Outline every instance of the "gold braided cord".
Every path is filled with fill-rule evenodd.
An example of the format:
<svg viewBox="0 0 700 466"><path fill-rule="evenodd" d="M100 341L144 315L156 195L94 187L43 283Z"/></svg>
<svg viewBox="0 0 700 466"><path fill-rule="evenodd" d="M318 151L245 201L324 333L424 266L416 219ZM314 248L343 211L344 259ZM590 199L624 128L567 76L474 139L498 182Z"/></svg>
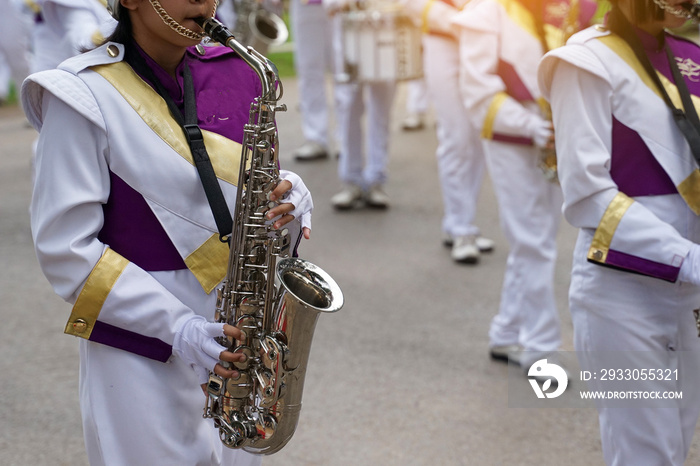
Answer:
<svg viewBox="0 0 700 466"><path fill-rule="evenodd" d="M181 25L173 18L172 18L157 0L148 0L154 9L158 14L165 24L169 26L173 30L180 35L193 40L201 40L204 36L204 34L193 31ZM218 0L216 0L210 17L214 17L218 4Z"/></svg>

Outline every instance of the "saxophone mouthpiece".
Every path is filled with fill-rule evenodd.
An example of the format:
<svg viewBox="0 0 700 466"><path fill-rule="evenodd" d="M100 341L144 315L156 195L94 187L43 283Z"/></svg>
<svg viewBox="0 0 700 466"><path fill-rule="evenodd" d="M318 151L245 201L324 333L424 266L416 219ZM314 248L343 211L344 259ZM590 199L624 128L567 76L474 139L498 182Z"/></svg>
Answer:
<svg viewBox="0 0 700 466"><path fill-rule="evenodd" d="M197 17L193 19L203 30L205 35L209 37L214 41L226 45L229 39L234 39L234 36L224 25L214 18Z"/></svg>

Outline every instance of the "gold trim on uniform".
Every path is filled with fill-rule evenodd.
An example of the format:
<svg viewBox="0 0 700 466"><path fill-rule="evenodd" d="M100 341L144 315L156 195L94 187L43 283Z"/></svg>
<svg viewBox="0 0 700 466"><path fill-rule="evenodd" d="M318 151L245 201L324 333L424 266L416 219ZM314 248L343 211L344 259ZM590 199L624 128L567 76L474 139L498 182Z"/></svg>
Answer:
<svg viewBox="0 0 700 466"><path fill-rule="evenodd" d="M605 263L609 249L617 227L625 214L634 201L634 200L622 193L618 193L610 202L594 234L587 257L588 259L596 262Z"/></svg>
<svg viewBox="0 0 700 466"><path fill-rule="evenodd" d="M552 121L552 112L551 107L548 101L543 97L539 97L536 101L544 118L549 121Z"/></svg>
<svg viewBox="0 0 700 466"><path fill-rule="evenodd" d="M67 334L89 339L92 331L106 299L117 280L128 264L129 261L108 247L89 275L76 301L64 331Z"/></svg>
<svg viewBox="0 0 700 466"><path fill-rule="evenodd" d="M689 207L696 215L700 215L700 170L695 169L686 179L677 186L679 193L683 198Z"/></svg>
<svg viewBox="0 0 700 466"><path fill-rule="evenodd" d="M91 41L93 45L98 46L104 43L105 39L101 31L97 30L92 34L91 39Z"/></svg>
<svg viewBox="0 0 700 466"><path fill-rule="evenodd" d="M633 50L626 42L619 37L614 35L609 35L598 38L601 42L622 58L635 72L649 89L651 89L661 100L663 97L654 82L643 67L634 54ZM678 191L688 206L696 215L700 215L700 173L696 169L685 179L677 186ZM659 77L661 82L673 103L678 108L683 108L679 92L675 84L657 71ZM700 111L700 98L694 95L691 95L694 107Z"/></svg>
<svg viewBox="0 0 700 466"><path fill-rule="evenodd" d="M497 0L504 8L509 18L515 22L520 27L539 41L540 37L532 13L519 2L512 0ZM567 38L565 31L553 25L545 23L543 26L544 30L545 40L550 50L564 45ZM571 6L568 5L563 8L557 8L557 16L564 18L568 17Z"/></svg>
<svg viewBox="0 0 700 466"><path fill-rule="evenodd" d="M481 133L481 137L484 139L493 139L493 126L497 115L501 107L508 97L508 94L504 92L498 92L493 98L487 111Z"/></svg>
<svg viewBox="0 0 700 466"><path fill-rule="evenodd" d="M422 21L421 26L421 33L429 33L430 29L429 24L429 12L432 7L435 0L427 0L422 11L421 18Z"/></svg>
<svg viewBox="0 0 700 466"><path fill-rule="evenodd" d="M192 155L183 130L171 116L166 103L148 84L139 77L126 62L117 62L110 64L95 66L91 68L112 84L151 129L176 152L194 166ZM213 132L202 130L205 145L213 167L218 178L236 186L238 182L239 163L242 146L238 143Z"/></svg>
<svg viewBox="0 0 700 466"><path fill-rule="evenodd" d="M652 79L638 60L635 55L631 47L622 39L618 36L612 34L597 38L600 41L623 59L639 76L647 87L653 91L659 98L663 97ZM673 103L678 108L683 108L682 102L677 87L662 74L657 71L657 74ZM696 108L700 108L700 99L693 95L692 99Z"/></svg>
<svg viewBox="0 0 700 466"><path fill-rule="evenodd" d="M41 6L34 0L24 0L24 4L28 9L32 11L33 14L40 14L41 12Z"/></svg>
<svg viewBox="0 0 700 466"><path fill-rule="evenodd" d="M211 292L224 278L228 267L229 249L228 244L220 241L218 234L214 234L198 248L194 251L185 259L185 263L190 271L194 274L200 284L207 294Z"/></svg>

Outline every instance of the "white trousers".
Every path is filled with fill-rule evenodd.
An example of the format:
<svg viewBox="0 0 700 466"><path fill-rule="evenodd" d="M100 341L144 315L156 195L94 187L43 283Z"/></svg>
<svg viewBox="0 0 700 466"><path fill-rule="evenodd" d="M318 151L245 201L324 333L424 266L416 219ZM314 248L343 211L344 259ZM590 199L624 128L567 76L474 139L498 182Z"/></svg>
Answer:
<svg viewBox="0 0 700 466"><path fill-rule="evenodd" d="M452 236L479 234L479 230L473 223L476 212L477 199L481 188L485 165L482 145L478 132L469 122L467 111L459 95L459 57L458 42L449 38L435 35L425 35L423 40L425 80L436 116L438 145L436 154L444 207L442 230Z"/></svg>
<svg viewBox="0 0 700 466"><path fill-rule="evenodd" d="M290 7L290 17L295 49L295 66L300 97L300 106L302 131L306 140L313 141L328 147L329 115L326 91L326 72L332 70L332 37L330 31L330 20L323 6L319 3L309 3L302 0L291 0Z"/></svg>
<svg viewBox="0 0 700 466"><path fill-rule="evenodd" d="M29 57L30 49L30 33L27 21L23 14L17 8L13 1L9 0L0 0L0 34L0 54L4 59L0 65L9 68L9 75L14 83L16 89L18 93L21 85L24 80L30 73ZM7 89L0 89L0 97L2 97L3 93Z"/></svg>
<svg viewBox="0 0 700 466"><path fill-rule="evenodd" d="M407 82L406 108L407 114L423 114L427 112L429 100L428 97L428 91L426 82L424 78L412 80Z"/></svg>
<svg viewBox="0 0 700 466"><path fill-rule="evenodd" d="M80 401L87 455L91 466L149 466L153 465L222 466L260 466L263 457L225 447L220 440L213 421L202 417L205 401L205 396L191 367L181 359L173 356L166 364L98 343L80 340ZM153 272L155 277L184 303L212 320L215 307L215 293L206 295L190 271Z"/></svg>
<svg viewBox="0 0 700 466"><path fill-rule="evenodd" d="M549 352L558 350L561 343L560 323L555 302L553 281L556 256L556 237L561 217L562 194L559 185L547 181L538 166L538 151L532 147L486 140L484 144L485 155L498 203L501 227L510 247L507 261L498 314L492 320L489 335L491 345L521 344L525 351Z"/></svg>
<svg viewBox="0 0 700 466"><path fill-rule="evenodd" d="M379 82L375 83L335 83L337 111L338 134L340 146L340 158L338 168L340 181L366 188L376 184L384 184L387 179L387 171L391 110L396 87L396 82ZM340 19L337 14L333 24L333 43L336 60L342 60L342 33ZM367 141L364 137L363 123L367 124ZM366 122L362 121L367 108Z"/></svg>
<svg viewBox="0 0 700 466"><path fill-rule="evenodd" d="M0 100L5 100L8 98L12 81L11 72L9 65L6 60L4 54L0 49Z"/></svg>
<svg viewBox="0 0 700 466"><path fill-rule="evenodd" d="M592 370L610 365L609 359L604 352L617 352L631 361L630 368L640 359L650 357L659 361L639 368L650 369L678 368L678 381L663 384L664 388L682 392L682 398L673 403L664 402L664 407L651 407L642 400L629 408L599 406L599 421L603 453L606 464L613 466L683 466L689 450L700 410L700 340L692 311L700 306L700 295L697 288L685 283L669 283L653 278L623 272L589 263L585 259L590 239L580 235L574 254L574 263L569 297L574 329L574 343L583 369ZM604 390L610 386L593 379L589 383L592 390ZM631 389L643 388L642 382L630 385Z"/></svg>

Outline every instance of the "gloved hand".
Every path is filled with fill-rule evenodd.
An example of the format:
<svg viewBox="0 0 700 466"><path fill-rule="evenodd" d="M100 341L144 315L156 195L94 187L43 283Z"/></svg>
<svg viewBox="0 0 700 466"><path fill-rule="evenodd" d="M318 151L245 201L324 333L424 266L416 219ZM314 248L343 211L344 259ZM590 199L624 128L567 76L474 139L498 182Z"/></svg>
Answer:
<svg viewBox="0 0 700 466"><path fill-rule="evenodd" d="M227 349L216 342L213 338L224 336L223 323L213 323L198 315L194 315L183 323L176 332L173 344L173 353L191 365L197 374L200 384L208 381L208 372L213 370L219 360L220 354Z"/></svg>
<svg viewBox="0 0 700 466"><path fill-rule="evenodd" d="M554 130L552 122L543 119L539 117L535 117L529 124L529 132L534 144L538 148L544 148L550 144L553 144L554 140Z"/></svg>
<svg viewBox="0 0 700 466"><path fill-rule="evenodd" d="M294 209L289 214L300 220L302 228L306 228L311 229L311 215L313 208L313 200L310 192L299 175L286 170L280 170L280 178L289 181L292 185L292 189L285 193L280 203L290 203L294 205Z"/></svg>
<svg viewBox="0 0 700 466"><path fill-rule="evenodd" d="M678 279L683 282L687 282L696 285L700 285L700 246L696 244L693 244L688 254L685 258L681 266Z"/></svg>

